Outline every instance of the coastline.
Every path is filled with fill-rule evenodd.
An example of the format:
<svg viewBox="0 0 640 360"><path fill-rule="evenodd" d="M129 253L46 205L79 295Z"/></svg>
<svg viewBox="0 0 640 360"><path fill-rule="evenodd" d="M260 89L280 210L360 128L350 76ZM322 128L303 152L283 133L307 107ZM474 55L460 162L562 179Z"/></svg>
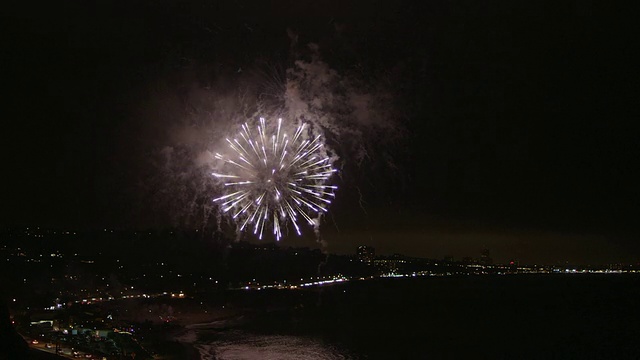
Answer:
<svg viewBox="0 0 640 360"><path fill-rule="evenodd" d="M197 337L196 332L190 329L182 328L177 333L172 335L171 338L182 346L183 352L181 358L192 360L202 360L199 351L196 347L195 342L197 341Z"/></svg>
<svg viewBox="0 0 640 360"><path fill-rule="evenodd" d="M183 356L179 359L198 360L215 360L216 357L211 345L203 345L198 343L198 337L197 330L218 330L222 331L236 327L245 323L245 317L242 313L214 318L210 318L208 321L185 324L174 333L168 336L169 339L178 343L183 347L184 351Z"/></svg>

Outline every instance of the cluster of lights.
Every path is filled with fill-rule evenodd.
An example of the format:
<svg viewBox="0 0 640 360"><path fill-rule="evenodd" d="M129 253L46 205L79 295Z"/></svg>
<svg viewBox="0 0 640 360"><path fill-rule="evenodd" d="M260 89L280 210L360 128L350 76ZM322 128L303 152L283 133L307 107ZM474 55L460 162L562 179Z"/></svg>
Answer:
<svg viewBox="0 0 640 360"><path fill-rule="evenodd" d="M153 294L139 294L123 295L118 298L111 296L108 297L90 298L79 300L74 301L74 303L79 304L90 304L95 302L110 301L121 299L134 299L141 298L146 299L160 297L165 296L169 296L172 298L185 298L186 294L182 291L178 293L173 293L165 292ZM52 310L54 309L47 308L47 310Z"/></svg>
<svg viewBox="0 0 640 360"><path fill-rule="evenodd" d="M348 281L348 278L344 277L339 277L341 278L338 278L327 280L311 282L300 284L300 287L306 287L323 285L328 284L338 283L346 281Z"/></svg>
<svg viewBox="0 0 640 360"><path fill-rule="evenodd" d="M250 286L245 286L240 289L247 290L253 290L276 289L297 289L303 287L308 287L326 285L344 282L351 280L347 277L342 275L336 275L338 276L328 277L322 281L318 276L316 281L302 282L298 284L285 284L288 282L285 280L279 284L261 285L257 284ZM305 279L301 278L300 280L302 281Z"/></svg>

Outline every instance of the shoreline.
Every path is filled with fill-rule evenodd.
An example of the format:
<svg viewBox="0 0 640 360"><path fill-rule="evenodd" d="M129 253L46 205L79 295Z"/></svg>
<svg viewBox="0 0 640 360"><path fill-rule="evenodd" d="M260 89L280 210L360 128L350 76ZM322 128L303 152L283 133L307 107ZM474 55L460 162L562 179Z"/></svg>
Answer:
<svg viewBox="0 0 640 360"><path fill-rule="evenodd" d="M215 355L209 350L201 348L203 344L198 344L198 338L197 331L209 329L222 331L236 327L244 323L246 320L245 314L237 314L214 318L212 318L208 321L191 323L183 325L172 334L168 335L169 340L177 342L183 347L185 359L192 360L216 360ZM206 358L203 354L203 351L207 351Z"/></svg>

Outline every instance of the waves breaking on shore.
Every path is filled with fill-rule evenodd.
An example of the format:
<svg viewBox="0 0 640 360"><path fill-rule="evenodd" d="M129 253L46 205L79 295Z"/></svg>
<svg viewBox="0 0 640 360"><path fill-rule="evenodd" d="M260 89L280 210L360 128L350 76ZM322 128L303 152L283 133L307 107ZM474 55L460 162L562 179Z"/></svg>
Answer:
<svg viewBox="0 0 640 360"><path fill-rule="evenodd" d="M198 351L201 360L233 360L250 359L285 360L354 360L354 358L345 354L343 350L324 342L320 339L310 337L287 335L267 335L250 333L240 330L219 331L219 329L213 329L202 326L196 326L188 330L175 339L191 346Z"/></svg>

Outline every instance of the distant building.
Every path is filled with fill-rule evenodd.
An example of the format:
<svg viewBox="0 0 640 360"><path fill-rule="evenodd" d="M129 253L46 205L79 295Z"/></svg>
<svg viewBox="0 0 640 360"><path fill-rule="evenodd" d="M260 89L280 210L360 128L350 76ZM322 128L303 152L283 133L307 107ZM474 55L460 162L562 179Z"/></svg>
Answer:
<svg viewBox="0 0 640 360"><path fill-rule="evenodd" d="M468 265L474 264L477 262L471 257L466 256L468 257L463 257L462 262L463 264Z"/></svg>
<svg viewBox="0 0 640 360"><path fill-rule="evenodd" d="M376 259L374 262L375 266L383 272L386 273L395 273L397 272L399 267L398 264L398 260L396 259L390 259L386 258L388 259Z"/></svg>
<svg viewBox="0 0 640 360"><path fill-rule="evenodd" d="M443 261L449 263L455 262L454 261L454 257L451 255L446 255L445 257L444 255Z"/></svg>
<svg viewBox="0 0 640 360"><path fill-rule="evenodd" d="M357 248L357 257L361 262L365 262L369 263L373 261L375 257L375 249L372 247L364 245L362 245Z"/></svg>
<svg viewBox="0 0 640 360"><path fill-rule="evenodd" d="M482 250L482 251L480 259L480 263L483 265L491 265L493 262L492 258L490 256L490 250L487 248L486 248Z"/></svg>

